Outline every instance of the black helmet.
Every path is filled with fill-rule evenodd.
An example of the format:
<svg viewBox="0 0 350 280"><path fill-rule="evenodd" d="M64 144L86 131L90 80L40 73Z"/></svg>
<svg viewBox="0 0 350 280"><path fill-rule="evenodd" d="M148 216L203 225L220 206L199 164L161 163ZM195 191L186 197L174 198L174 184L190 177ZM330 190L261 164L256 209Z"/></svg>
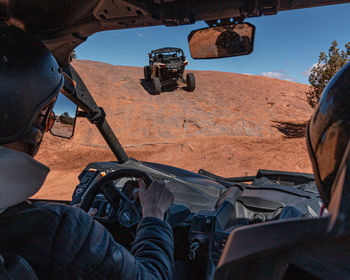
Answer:
<svg viewBox="0 0 350 280"><path fill-rule="evenodd" d="M29 132L33 124L37 119L40 112L54 100L61 88L64 80L60 69L55 59L41 41L28 37L25 32L14 28L1 26L0 29L0 144L7 144L24 138Z"/></svg>
<svg viewBox="0 0 350 280"><path fill-rule="evenodd" d="M310 121L307 134L307 144L309 153L312 163L318 188L325 205L329 203L332 191L332 186L338 171L341 162L350 139L350 63L348 63L333 77L323 92L318 105Z"/></svg>

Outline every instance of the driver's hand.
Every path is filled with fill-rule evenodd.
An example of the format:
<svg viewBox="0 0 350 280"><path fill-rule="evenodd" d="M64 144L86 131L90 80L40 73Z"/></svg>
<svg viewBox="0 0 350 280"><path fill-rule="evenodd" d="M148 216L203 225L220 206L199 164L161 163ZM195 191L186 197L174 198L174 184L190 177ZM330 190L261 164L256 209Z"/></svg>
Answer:
<svg viewBox="0 0 350 280"><path fill-rule="evenodd" d="M155 217L164 220L164 215L174 201L174 196L164 182L158 181L153 181L146 190L146 187L144 181L140 179L138 179L140 189L138 194L142 208L143 217Z"/></svg>

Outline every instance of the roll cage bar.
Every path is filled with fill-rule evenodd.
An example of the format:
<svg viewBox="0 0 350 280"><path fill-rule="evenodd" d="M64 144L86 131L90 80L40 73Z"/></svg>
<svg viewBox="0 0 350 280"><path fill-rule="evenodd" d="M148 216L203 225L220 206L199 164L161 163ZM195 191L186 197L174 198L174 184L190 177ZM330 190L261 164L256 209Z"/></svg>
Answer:
<svg viewBox="0 0 350 280"><path fill-rule="evenodd" d="M73 66L69 65L70 66L64 68L63 71L76 82L76 86L74 86L66 80L64 85L65 89L62 93L69 99L77 105L82 111L78 111L77 117L86 117L91 123L95 125L105 140L111 150L116 157L119 163L123 163L128 162L129 158L122 146L118 140L112 129L105 118L106 114L102 107L98 107L96 103L88 89L80 76Z"/></svg>
<svg viewBox="0 0 350 280"><path fill-rule="evenodd" d="M174 52L181 51L183 54L183 50L179 48L169 47L164 47L166 48L162 48L154 50L151 51L151 55L152 53L156 54L170 52Z"/></svg>
<svg viewBox="0 0 350 280"><path fill-rule="evenodd" d="M66 1L28 0L24 1L6 0L0 2L0 24L9 25L14 25L25 30L44 42L49 49L54 55L61 66L65 67L69 65L71 52L91 35L104 30L113 30L162 25L171 26L190 24L201 20L212 23L219 20L224 21L228 19L241 20L245 18L267 15L273 15L280 11L336 4L349 3L350 0L239 0L232 1L222 0L122 0L115 1L105 0L74 0Z"/></svg>

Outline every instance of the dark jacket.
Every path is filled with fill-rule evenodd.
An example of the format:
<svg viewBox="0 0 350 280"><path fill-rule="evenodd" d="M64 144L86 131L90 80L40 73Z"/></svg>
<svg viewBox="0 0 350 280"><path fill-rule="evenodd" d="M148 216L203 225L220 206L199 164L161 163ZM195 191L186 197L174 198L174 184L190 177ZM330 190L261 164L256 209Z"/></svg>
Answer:
<svg viewBox="0 0 350 280"><path fill-rule="evenodd" d="M173 269L173 237L171 228L167 223L155 218L145 218L139 223L135 240L130 251L115 242L110 233L99 223L95 221L80 209L63 205L37 202L32 204L26 202L10 208L0 215L0 252L9 252L19 255L28 261L36 273L39 279L155 279L172 279Z"/></svg>

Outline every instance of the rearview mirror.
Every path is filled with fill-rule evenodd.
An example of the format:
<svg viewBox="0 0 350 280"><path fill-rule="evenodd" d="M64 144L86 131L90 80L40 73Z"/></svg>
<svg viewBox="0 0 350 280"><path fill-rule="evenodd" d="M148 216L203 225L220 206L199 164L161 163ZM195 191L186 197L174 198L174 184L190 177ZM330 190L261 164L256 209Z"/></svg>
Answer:
<svg viewBox="0 0 350 280"><path fill-rule="evenodd" d="M188 36L188 40L190 51L192 58L197 59L217 58L237 56L250 54L253 50L255 31L255 26L249 23L240 23L238 24L226 25L222 26L210 27L192 31Z"/></svg>
<svg viewBox="0 0 350 280"><path fill-rule="evenodd" d="M49 121L49 126L53 125L50 130L51 134L55 136L66 138L70 138L74 135L74 131L76 119L77 109L77 105L75 104L65 96L63 94L59 93L58 97L55 104L51 115ZM50 121L54 121L54 123L50 125Z"/></svg>

